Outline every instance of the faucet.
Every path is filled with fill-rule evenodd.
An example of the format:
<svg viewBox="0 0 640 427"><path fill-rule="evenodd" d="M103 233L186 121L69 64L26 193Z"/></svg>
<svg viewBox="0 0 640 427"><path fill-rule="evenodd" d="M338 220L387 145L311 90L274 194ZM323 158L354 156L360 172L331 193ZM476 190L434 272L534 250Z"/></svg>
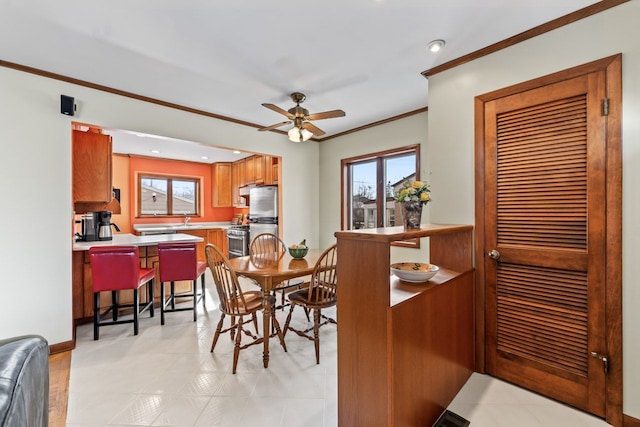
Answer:
<svg viewBox="0 0 640 427"><path fill-rule="evenodd" d="M184 226L187 226L189 221L190 219L191 221L191 217L187 216L187 214L185 214L184 222Z"/></svg>

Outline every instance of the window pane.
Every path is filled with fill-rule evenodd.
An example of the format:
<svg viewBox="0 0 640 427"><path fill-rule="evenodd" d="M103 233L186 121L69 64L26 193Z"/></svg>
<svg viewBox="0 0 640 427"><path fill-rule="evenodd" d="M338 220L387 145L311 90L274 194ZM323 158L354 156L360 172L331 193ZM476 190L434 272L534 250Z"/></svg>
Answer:
<svg viewBox="0 0 640 427"><path fill-rule="evenodd" d="M351 174L350 193L352 197L350 216L351 229L376 228L376 216L377 212L376 205L376 161L370 161L368 162L358 163L351 165Z"/></svg>
<svg viewBox="0 0 640 427"><path fill-rule="evenodd" d="M415 180L416 172L416 160L415 153L401 156L384 158L384 170L385 176L383 182L387 183L385 188L386 202L386 207L384 215L384 222L385 226L392 226L396 225L396 218L398 219L397 224L401 224L401 214L399 204L395 203L395 193L399 191L404 181L409 180Z"/></svg>
<svg viewBox="0 0 640 427"><path fill-rule="evenodd" d="M172 212L173 215L177 215L196 214L197 212L196 206L197 194L196 182L189 180L178 180L174 179L172 182L172 197L173 195L172 203L173 207Z"/></svg>
<svg viewBox="0 0 640 427"><path fill-rule="evenodd" d="M141 214L146 215L168 215L167 181L166 179L141 178Z"/></svg>

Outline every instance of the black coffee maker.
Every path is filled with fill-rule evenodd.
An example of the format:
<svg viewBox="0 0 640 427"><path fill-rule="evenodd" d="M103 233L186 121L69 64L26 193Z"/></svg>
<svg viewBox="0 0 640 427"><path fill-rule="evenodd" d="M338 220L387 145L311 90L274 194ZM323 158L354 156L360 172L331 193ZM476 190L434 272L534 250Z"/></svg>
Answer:
<svg viewBox="0 0 640 427"><path fill-rule="evenodd" d="M111 227L113 226L117 232L121 232L117 224L111 222L112 212L110 211L100 211L96 213L98 217L97 228L97 232L98 240L103 241L112 240L113 236Z"/></svg>
<svg viewBox="0 0 640 427"><path fill-rule="evenodd" d="M89 212L82 215L81 221L75 221L81 224L81 234L76 233L76 237L78 241L98 241L98 235L99 212Z"/></svg>

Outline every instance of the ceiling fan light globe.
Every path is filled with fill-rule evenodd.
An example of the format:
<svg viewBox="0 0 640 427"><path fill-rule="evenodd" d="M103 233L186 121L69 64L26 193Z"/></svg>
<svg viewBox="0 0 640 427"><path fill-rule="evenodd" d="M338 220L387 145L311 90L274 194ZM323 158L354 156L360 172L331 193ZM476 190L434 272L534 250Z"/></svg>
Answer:
<svg viewBox="0 0 640 427"><path fill-rule="evenodd" d="M290 141L294 142L298 142L302 141L302 136L300 131L298 127L295 126L289 130L288 133L288 137Z"/></svg>
<svg viewBox="0 0 640 427"><path fill-rule="evenodd" d="M302 141L306 141L310 139L313 135L313 133L312 132L308 130L303 128L300 132L300 133L302 137Z"/></svg>

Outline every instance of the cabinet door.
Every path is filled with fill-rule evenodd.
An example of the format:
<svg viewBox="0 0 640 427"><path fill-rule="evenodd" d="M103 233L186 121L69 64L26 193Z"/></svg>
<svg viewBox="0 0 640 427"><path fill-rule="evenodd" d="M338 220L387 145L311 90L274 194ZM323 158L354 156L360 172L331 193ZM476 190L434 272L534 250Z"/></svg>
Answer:
<svg viewBox="0 0 640 427"><path fill-rule="evenodd" d="M111 136L91 131L86 132L74 130L72 136L73 192L73 202L98 202L109 203L112 199L112 143Z"/></svg>
<svg viewBox="0 0 640 427"><path fill-rule="evenodd" d="M207 243L210 243L216 246L228 257L228 244L227 239L226 230L222 229L208 229L207 232Z"/></svg>
<svg viewBox="0 0 640 427"><path fill-rule="evenodd" d="M254 160L254 183L259 185L266 184L265 169L265 160L267 156L257 155L253 156Z"/></svg>
<svg viewBox="0 0 640 427"><path fill-rule="evenodd" d="M245 163L246 163L245 159L243 159L236 162L235 162L238 166L239 180L238 178L239 187L243 187L247 185L246 174L246 167Z"/></svg>
<svg viewBox="0 0 640 427"><path fill-rule="evenodd" d="M240 204L240 200L239 189L240 185L239 176L239 166L237 162L233 162L231 168L231 191L232 205L235 206Z"/></svg>
<svg viewBox="0 0 640 427"><path fill-rule="evenodd" d="M223 162L212 164L212 207L232 207L233 203L232 196L232 168L231 163Z"/></svg>
<svg viewBox="0 0 640 427"><path fill-rule="evenodd" d="M245 159L245 175L246 183L249 184L254 184L256 175L255 174L255 156L253 156Z"/></svg>

